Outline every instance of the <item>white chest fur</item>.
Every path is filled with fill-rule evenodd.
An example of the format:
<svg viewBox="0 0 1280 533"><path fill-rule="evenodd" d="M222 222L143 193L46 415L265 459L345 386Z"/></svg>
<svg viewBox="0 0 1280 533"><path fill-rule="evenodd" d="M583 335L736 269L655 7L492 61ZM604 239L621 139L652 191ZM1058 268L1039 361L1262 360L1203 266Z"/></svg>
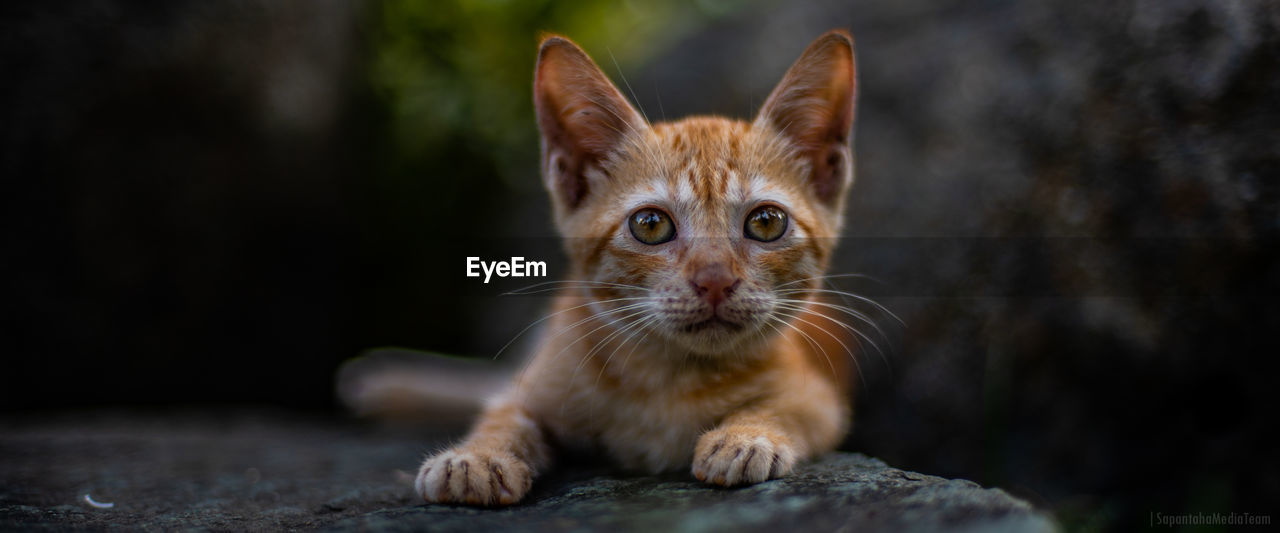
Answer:
<svg viewBox="0 0 1280 533"><path fill-rule="evenodd" d="M536 416L541 419L556 441L574 447L599 448L624 468L648 472L660 472L689 468L697 440L702 433L713 428L728 414L753 398L759 387L747 383L726 387L718 382L725 377L714 374L641 375L638 368L624 378L629 386L621 387L615 379L572 379L566 388L570 393L537 407Z"/></svg>

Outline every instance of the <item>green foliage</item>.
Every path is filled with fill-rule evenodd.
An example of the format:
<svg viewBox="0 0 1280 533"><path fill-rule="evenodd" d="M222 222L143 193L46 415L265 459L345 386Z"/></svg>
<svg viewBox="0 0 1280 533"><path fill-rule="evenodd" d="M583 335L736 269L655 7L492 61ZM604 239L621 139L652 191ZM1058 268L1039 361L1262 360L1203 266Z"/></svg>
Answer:
<svg viewBox="0 0 1280 533"><path fill-rule="evenodd" d="M582 45L619 82L618 67L625 73L637 71L644 63L693 30L742 6L740 2L690 2L670 0L616 2L596 0L569 2L497 0L391 0L378 5L369 18L369 81L379 100L386 106L393 145L389 155L413 167L451 165L459 143L474 154L487 154L505 186L526 190L537 185L529 176L535 170L538 144L530 91L537 44L541 32L561 33Z"/></svg>

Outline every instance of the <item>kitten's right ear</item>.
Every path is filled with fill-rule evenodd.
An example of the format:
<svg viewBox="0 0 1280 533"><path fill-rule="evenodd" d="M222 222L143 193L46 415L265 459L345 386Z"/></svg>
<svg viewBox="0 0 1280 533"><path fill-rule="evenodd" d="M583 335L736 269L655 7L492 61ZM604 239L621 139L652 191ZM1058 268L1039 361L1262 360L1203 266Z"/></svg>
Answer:
<svg viewBox="0 0 1280 533"><path fill-rule="evenodd" d="M542 138L542 165L547 186L558 203L567 210L577 208L589 193L588 169L599 164L618 148L626 137L647 129L648 125L584 51L567 39L553 35L544 38L541 44L534 78L534 102Z"/></svg>
<svg viewBox="0 0 1280 533"><path fill-rule="evenodd" d="M852 37L844 30L833 30L817 38L795 62L763 105L755 124L777 130L790 141L810 164L810 187L818 199L832 206L838 206L845 191L852 182L852 153L848 144L854 117L854 104L856 92L856 79Z"/></svg>

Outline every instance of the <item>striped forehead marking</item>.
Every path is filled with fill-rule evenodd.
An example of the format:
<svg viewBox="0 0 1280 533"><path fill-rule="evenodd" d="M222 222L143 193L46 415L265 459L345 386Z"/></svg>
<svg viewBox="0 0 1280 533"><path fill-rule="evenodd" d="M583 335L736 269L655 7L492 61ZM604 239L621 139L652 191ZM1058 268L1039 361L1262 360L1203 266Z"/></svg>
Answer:
<svg viewBox="0 0 1280 533"><path fill-rule="evenodd" d="M623 200L627 209L646 204L669 206L679 210L690 209L704 211L715 206L740 207L759 202L770 201L786 206L790 204L786 188L772 182L762 174L754 172L750 173L728 170L718 173L699 173L690 166L682 171L648 181L644 187L625 196Z"/></svg>

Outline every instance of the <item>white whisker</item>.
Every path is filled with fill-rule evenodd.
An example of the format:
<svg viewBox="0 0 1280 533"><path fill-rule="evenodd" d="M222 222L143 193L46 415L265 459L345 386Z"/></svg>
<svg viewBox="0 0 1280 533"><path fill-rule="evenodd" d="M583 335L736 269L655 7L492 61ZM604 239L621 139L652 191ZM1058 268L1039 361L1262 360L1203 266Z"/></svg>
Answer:
<svg viewBox="0 0 1280 533"><path fill-rule="evenodd" d="M805 306L814 305L831 309L842 312L860 320L871 326L878 334L883 339L889 343L889 337L877 323L865 314L851 308L814 300L802 300L779 298L779 302L795 306ZM884 353L875 342L870 339L865 333L844 323L844 322L824 314L809 310L813 314L821 316L830 320L844 325L863 337L884 357Z"/></svg>
<svg viewBox="0 0 1280 533"><path fill-rule="evenodd" d="M589 302L559 311L543 317L529 324L520 331L497 351L493 357L494 361L523 334L536 325L558 315L597 303L611 303L621 301L642 300L645 298L620 298L614 299Z"/></svg>
<svg viewBox="0 0 1280 533"><path fill-rule="evenodd" d="M847 273L843 274L839 274L823 275L800 279L780 284L775 288L780 288L808 281L819 280L826 280L846 278L858 278L867 279L882 284L884 283L878 279L868 275L853 273Z"/></svg>
<svg viewBox="0 0 1280 533"><path fill-rule="evenodd" d="M544 287L551 286L549 290L556 290L564 288L560 284L579 284L581 285L567 288L575 288L608 287L631 289L649 292L652 290L643 286L590 280L555 280L537 283L529 286L512 290L501 295L519 295L526 294L528 290Z"/></svg>
<svg viewBox="0 0 1280 533"><path fill-rule="evenodd" d="M852 363L857 374L864 387L866 386L865 377L862 372L856 356L839 338L824 328L790 313L776 312L776 314L784 316L790 319L807 323L816 327L838 342L844 348ZM788 322L782 322L810 340L812 344L817 344L818 348L826 359L834 376L836 372L830 358L829 354L806 333L795 325Z"/></svg>
<svg viewBox="0 0 1280 533"><path fill-rule="evenodd" d="M609 340L632 327L632 326L644 319L638 319L632 321L625 326L614 330L602 340L598 342L580 359L568 381L571 387L576 378L576 375L585 364L600 347L607 345ZM557 354L552 357L552 360L558 359L568 348L588 337L597 331L648 312L646 309L623 317L617 318L599 326L589 332L580 336L572 342L563 347ZM560 409L561 414L563 414L564 406L564 400L567 400L567 395L562 401Z"/></svg>
<svg viewBox="0 0 1280 533"><path fill-rule="evenodd" d="M893 318L901 325L905 328L906 324L897 315L882 305L867 297L850 292L830 289L812 288L814 289L790 289L775 292L780 295L787 294L801 294L814 293L843 295L854 298L869 304Z"/></svg>
<svg viewBox="0 0 1280 533"><path fill-rule="evenodd" d="M804 331L789 322L783 322L788 326L807 338L821 351L829 366L832 372L833 377L837 375L834 365L825 349ZM795 320L811 324L818 327L812 323L802 319L793 314L775 311L775 314L785 317L791 320ZM847 354L852 357L853 353L843 343L836 339L844 348ZM824 329L819 327L819 329L824 331L830 336L832 335ZM836 337L832 336L833 340Z"/></svg>
<svg viewBox="0 0 1280 533"><path fill-rule="evenodd" d="M786 304L779 306L785 309L807 313L825 319L842 327L854 334L854 340L861 349L864 341L871 345L887 368L891 370L891 366L888 359L883 351L878 344L862 331L842 321L835 318L806 307ZM814 323L815 327L822 328ZM827 332L829 336L832 333Z"/></svg>

